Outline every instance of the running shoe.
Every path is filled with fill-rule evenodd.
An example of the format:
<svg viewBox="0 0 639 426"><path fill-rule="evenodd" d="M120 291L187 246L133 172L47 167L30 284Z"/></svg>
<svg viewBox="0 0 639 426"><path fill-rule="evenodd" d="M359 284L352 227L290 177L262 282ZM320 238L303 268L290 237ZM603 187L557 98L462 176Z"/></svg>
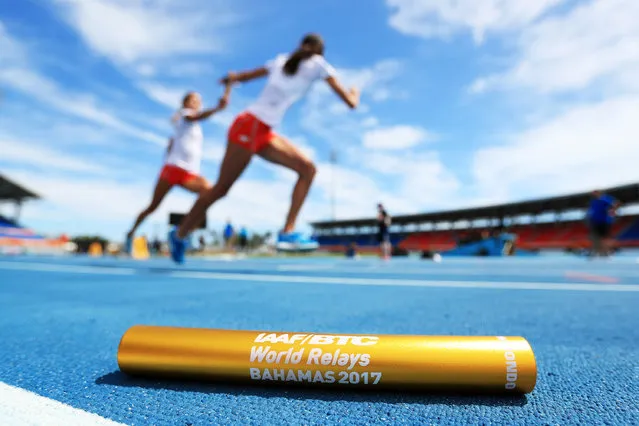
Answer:
<svg viewBox="0 0 639 426"><path fill-rule="evenodd" d="M180 239L177 235L177 228L174 228L169 234L168 240L171 257L175 262L179 264L183 264L185 256L186 248L186 240Z"/></svg>
<svg viewBox="0 0 639 426"><path fill-rule="evenodd" d="M282 250L314 250L319 247L319 243L314 239L312 237L306 236L301 233L295 232L289 233L279 233L278 240L276 245L277 249Z"/></svg>

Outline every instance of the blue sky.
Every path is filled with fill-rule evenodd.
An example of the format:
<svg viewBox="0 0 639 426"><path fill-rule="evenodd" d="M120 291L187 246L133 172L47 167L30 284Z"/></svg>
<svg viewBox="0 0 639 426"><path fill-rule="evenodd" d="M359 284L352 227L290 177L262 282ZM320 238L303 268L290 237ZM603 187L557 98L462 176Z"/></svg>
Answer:
<svg viewBox="0 0 639 426"><path fill-rule="evenodd" d="M279 53L292 51L304 33L315 30L325 37L327 59L338 69L341 81L362 89L362 105L357 111L349 111L321 83L291 110L278 130L304 149L320 169L298 224L305 230L309 221L331 218L331 195L334 184L338 219L373 215L376 203L382 200L395 215L524 199L637 181L639 122L639 29L633 17L639 16L639 2L632 0L579 1L571 0L541 0L534 2L507 0L369 0L308 2L239 0L232 2L217 0L0 0L0 172L43 195L44 200L24 206L23 222L45 233L97 233L119 240L149 200L170 134L169 118L187 89L201 92L206 103L214 103L221 93L217 80L227 71L257 67ZM252 229L277 231L283 224L295 176L256 158L229 196L209 210L208 220L218 230L227 217ZM229 123L261 90L263 81L236 87L228 110L204 123L205 143L204 175L215 181ZM195 198L176 188L140 232L165 231L169 212L186 212ZM333 170L328 161L331 149L338 151L339 163Z"/></svg>

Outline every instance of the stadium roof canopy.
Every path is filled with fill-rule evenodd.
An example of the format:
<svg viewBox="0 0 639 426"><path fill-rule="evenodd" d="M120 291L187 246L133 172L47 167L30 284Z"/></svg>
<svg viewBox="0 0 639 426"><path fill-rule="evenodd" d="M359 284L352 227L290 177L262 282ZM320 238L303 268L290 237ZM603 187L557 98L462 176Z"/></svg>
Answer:
<svg viewBox="0 0 639 426"><path fill-rule="evenodd" d="M14 182L10 180L4 176L0 174L0 201L13 201L20 202L26 199L40 199L40 196L34 193Z"/></svg>
<svg viewBox="0 0 639 426"><path fill-rule="evenodd" d="M539 215L554 212L558 213L576 210L582 210L586 208L591 197L592 191L574 194L527 201L482 207L429 213L398 216L393 216L393 225L409 225L429 223L456 222L460 221L484 219L506 218L527 215ZM317 230L322 230L352 227L376 226L376 218L364 218L348 220L315 222L310 224ZM639 183L600 190L614 197L624 204L630 204L639 203Z"/></svg>

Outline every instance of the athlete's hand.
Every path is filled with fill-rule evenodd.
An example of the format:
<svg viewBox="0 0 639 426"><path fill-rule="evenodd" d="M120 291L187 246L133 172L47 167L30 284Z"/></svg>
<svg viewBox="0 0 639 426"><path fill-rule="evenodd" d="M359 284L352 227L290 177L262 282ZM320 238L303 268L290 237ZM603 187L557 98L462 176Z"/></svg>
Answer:
<svg viewBox="0 0 639 426"><path fill-rule="evenodd" d="M226 96L222 96L219 100L217 108L218 110L222 110L226 108L228 104L228 97Z"/></svg>
<svg viewBox="0 0 639 426"><path fill-rule="evenodd" d="M348 96L353 102L353 104L358 105L359 105L359 89L356 87L351 87L351 88L348 92Z"/></svg>
<svg viewBox="0 0 639 426"><path fill-rule="evenodd" d="M221 84L226 85L232 84L236 82L237 80L237 74L233 72L230 72L226 75L228 76L223 77L220 81Z"/></svg>

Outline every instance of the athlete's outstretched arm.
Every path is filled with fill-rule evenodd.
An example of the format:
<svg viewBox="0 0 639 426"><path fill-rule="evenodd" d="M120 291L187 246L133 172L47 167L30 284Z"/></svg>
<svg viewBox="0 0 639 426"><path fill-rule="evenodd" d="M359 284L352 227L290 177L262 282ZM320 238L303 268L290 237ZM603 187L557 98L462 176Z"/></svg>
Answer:
<svg viewBox="0 0 639 426"><path fill-rule="evenodd" d="M356 108L358 106L360 97L358 89L352 88L348 91L344 88L336 78L331 76L327 78L326 77L326 81L336 94L352 109Z"/></svg>
<svg viewBox="0 0 639 426"><path fill-rule="evenodd" d="M256 69L240 72L229 72L225 77L221 79L221 84L232 84L238 82L245 82L264 77L268 75L268 71L266 67L261 67Z"/></svg>
<svg viewBox="0 0 639 426"><path fill-rule="evenodd" d="M203 120L208 118L216 113L225 109L228 104L229 99L231 91L231 84L227 83L225 86L225 90L223 95L220 99L217 106L194 114L184 116L185 120L190 121L194 121Z"/></svg>

